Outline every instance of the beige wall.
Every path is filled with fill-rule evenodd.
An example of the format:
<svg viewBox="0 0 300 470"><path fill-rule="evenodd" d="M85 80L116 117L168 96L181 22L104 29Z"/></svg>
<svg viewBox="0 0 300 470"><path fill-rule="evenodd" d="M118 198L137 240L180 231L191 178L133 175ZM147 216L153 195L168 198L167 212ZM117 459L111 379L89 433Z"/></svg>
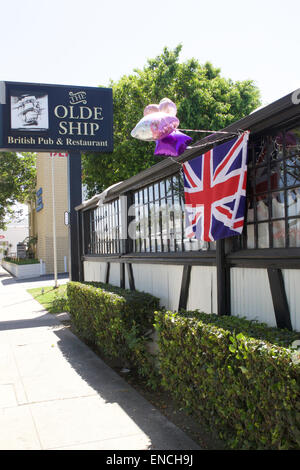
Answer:
<svg viewBox="0 0 300 470"><path fill-rule="evenodd" d="M49 153L37 153L37 185L36 189L42 188L43 209L37 212L35 206L32 210L30 220L30 235L37 235L38 239L36 253L37 258L45 261L46 273L54 273L53 236L53 218L52 195L52 159L54 157L55 193L56 232L57 260L57 268L58 272L65 272L64 261L64 257L67 256L67 270L68 268L69 247L68 238L68 227L64 223L64 214L68 209L67 169L67 157L62 154L54 154L55 156L51 157Z"/></svg>

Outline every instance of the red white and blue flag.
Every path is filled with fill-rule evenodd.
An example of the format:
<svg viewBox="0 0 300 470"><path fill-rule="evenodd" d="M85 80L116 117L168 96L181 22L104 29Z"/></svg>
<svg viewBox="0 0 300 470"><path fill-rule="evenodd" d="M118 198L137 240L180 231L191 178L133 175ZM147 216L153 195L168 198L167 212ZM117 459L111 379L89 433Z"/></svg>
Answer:
<svg viewBox="0 0 300 470"><path fill-rule="evenodd" d="M183 165L184 179L186 228L185 229L187 238L194 238L208 242L240 234L243 228L246 196L247 164L247 145L250 131L246 131L238 137L216 147Z"/></svg>

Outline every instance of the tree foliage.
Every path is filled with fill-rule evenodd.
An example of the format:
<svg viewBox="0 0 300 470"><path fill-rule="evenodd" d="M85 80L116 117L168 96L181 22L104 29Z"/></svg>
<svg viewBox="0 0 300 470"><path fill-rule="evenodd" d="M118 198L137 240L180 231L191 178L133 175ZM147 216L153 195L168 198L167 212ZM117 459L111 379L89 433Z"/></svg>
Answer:
<svg viewBox="0 0 300 470"><path fill-rule="evenodd" d="M5 228L7 216L11 214L11 207L17 202L24 203L34 198L36 179L36 160L34 155L29 153L19 154L11 152L0 152L0 230Z"/></svg>
<svg viewBox="0 0 300 470"><path fill-rule="evenodd" d="M148 60L146 66L142 69L136 69L133 74L123 77L118 81L109 83L113 90L114 122L114 150L112 154L86 154L83 158L83 179L88 188L89 196L101 191L112 184L126 179L158 162L161 158L153 156L155 144L136 140L129 135L131 131L142 117L145 106L151 103L157 103L166 96L176 103L178 110L177 116L180 120L180 128L193 129L205 129L218 130L247 115L260 104L259 92L251 80L234 82L221 76L220 69L215 68L209 62L202 65L195 59L191 59L179 64L179 57L182 46L178 45L174 50L164 49L162 54L153 59ZM200 139L199 134L190 134L195 142Z"/></svg>

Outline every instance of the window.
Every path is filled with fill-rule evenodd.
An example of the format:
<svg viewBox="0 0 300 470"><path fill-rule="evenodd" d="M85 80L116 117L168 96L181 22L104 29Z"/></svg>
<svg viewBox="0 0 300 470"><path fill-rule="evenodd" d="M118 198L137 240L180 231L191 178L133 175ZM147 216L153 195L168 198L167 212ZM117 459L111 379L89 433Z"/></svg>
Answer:
<svg viewBox="0 0 300 470"><path fill-rule="evenodd" d="M274 135L264 136L249 145L248 169L247 210L247 218L243 248L277 248L300 247L300 126L293 128L279 131Z"/></svg>
<svg viewBox="0 0 300 470"><path fill-rule="evenodd" d="M198 240L191 240L185 237L184 192L182 175L180 173L173 176L142 188L134 193L134 210L135 236L133 242L133 248L134 252L168 252L197 251L202 250L215 249L215 244L205 242Z"/></svg>
<svg viewBox="0 0 300 470"><path fill-rule="evenodd" d="M120 221L119 198L113 202L101 205L94 209L84 212L84 244L85 254L112 254L120 252L120 235L119 231L120 227Z"/></svg>

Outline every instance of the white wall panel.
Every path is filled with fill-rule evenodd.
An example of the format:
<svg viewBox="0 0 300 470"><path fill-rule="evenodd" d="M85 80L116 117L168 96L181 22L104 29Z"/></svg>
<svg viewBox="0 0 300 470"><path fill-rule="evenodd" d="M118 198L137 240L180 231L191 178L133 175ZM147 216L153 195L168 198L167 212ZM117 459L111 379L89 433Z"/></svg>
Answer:
<svg viewBox="0 0 300 470"><path fill-rule="evenodd" d="M101 263L96 262L84 261L83 265L84 267L84 280L86 281L105 282L106 265L107 264L103 262Z"/></svg>
<svg viewBox="0 0 300 470"><path fill-rule="evenodd" d="M190 285L188 301L187 306L187 310L199 310L202 312L210 314L211 313L217 313L217 287L216 268L209 266L192 266L191 273Z"/></svg>
<svg viewBox="0 0 300 470"><path fill-rule="evenodd" d="M231 268L231 314L240 317L245 317L250 320L256 320L276 327L276 321L268 278L267 269L245 268Z"/></svg>
<svg viewBox="0 0 300 470"><path fill-rule="evenodd" d="M115 286L120 287L120 263L115 262L111 262L110 265L109 279L109 283Z"/></svg>
<svg viewBox="0 0 300 470"><path fill-rule="evenodd" d="M132 264L135 283L135 287L137 290L147 292L159 298L160 298L160 306L172 310L177 310L178 306L181 287L182 274L183 270L183 266L172 265L140 264Z"/></svg>
<svg viewBox="0 0 300 470"><path fill-rule="evenodd" d="M168 308L172 310L178 310L179 300L180 298L181 286L183 270L183 266L169 266L168 269L168 287L169 295Z"/></svg>
<svg viewBox="0 0 300 470"><path fill-rule="evenodd" d="M290 313L292 326L295 331L300 331L300 270L292 269L283 269L282 271L287 299L289 306Z"/></svg>

